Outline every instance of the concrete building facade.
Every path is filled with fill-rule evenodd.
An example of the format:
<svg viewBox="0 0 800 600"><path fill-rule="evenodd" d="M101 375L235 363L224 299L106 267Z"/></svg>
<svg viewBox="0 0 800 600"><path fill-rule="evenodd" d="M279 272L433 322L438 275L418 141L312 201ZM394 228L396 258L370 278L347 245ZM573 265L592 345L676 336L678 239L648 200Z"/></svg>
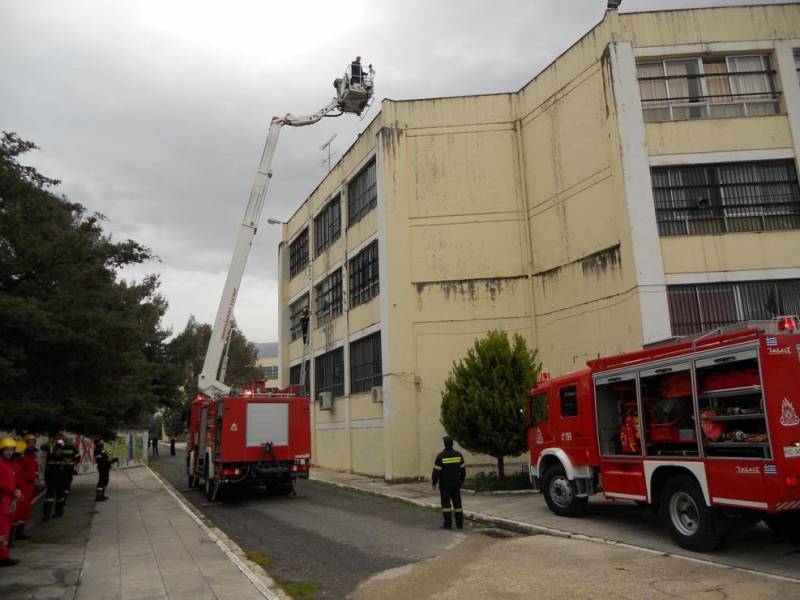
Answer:
<svg viewBox="0 0 800 600"><path fill-rule="evenodd" d="M439 407L443 385L454 361L491 328L521 334L538 351L545 368L557 374L582 367L589 358L637 349L645 343L747 319L800 312L800 196L797 179L800 144L800 5L788 4L622 14L613 12L516 93L383 102L380 113L285 225L280 250L280 384L300 381L303 348L298 317L308 303L312 316L305 378L314 396L314 460L317 465L396 479L427 476L440 443ZM491 463L485 456L471 461Z"/></svg>

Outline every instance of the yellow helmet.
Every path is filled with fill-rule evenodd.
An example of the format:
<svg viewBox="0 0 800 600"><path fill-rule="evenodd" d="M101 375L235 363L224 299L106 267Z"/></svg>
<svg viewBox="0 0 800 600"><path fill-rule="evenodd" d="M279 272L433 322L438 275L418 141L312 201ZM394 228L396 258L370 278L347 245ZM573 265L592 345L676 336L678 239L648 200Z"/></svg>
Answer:
<svg viewBox="0 0 800 600"><path fill-rule="evenodd" d="M16 450L17 443L12 437L8 437L1 440L0 443L0 451L1 451L7 448L12 448Z"/></svg>
<svg viewBox="0 0 800 600"><path fill-rule="evenodd" d="M30 441L34 441L34 443L37 439L36 435L32 434L33 433L28 433L23 437L23 441L27 442Z"/></svg>
<svg viewBox="0 0 800 600"><path fill-rule="evenodd" d="M27 445L25 441L21 440L18 440L16 444L16 452L20 454L24 454L25 453L27 449Z"/></svg>

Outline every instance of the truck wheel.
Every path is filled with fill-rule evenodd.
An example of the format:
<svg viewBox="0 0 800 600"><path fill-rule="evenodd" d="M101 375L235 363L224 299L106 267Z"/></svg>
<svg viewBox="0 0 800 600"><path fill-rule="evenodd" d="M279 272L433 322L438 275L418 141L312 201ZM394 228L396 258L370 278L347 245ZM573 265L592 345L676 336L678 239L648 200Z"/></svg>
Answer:
<svg viewBox="0 0 800 600"><path fill-rule="evenodd" d="M720 524L721 516L717 510L706 505L701 489L693 477L678 475L668 480L662 493L661 515L675 542L683 548L698 552L707 552L718 548L722 542L725 534Z"/></svg>
<svg viewBox="0 0 800 600"><path fill-rule="evenodd" d="M552 466L545 472L543 480L542 493L548 506L553 513L560 516L571 517L579 516L584 510L588 502L587 498L577 498L577 489L574 482L569 480L563 467L559 464Z"/></svg>
<svg viewBox="0 0 800 600"><path fill-rule="evenodd" d="M205 480L205 494L208 500L210 501L213 499L216 486L215 482L211 478L207 476Z"/></svg>

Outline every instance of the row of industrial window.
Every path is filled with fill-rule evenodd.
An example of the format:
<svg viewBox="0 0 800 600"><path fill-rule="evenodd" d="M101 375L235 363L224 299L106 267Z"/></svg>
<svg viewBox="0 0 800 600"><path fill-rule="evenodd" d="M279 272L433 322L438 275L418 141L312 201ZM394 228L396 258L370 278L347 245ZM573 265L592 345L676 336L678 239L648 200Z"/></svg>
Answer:
<svg viewBox="0 0 800 600"><path fill-rule="evenodd" d="M348 184L348 225L352 225L377 206L377 194L376 163L374 159ZM341 236L341 196L337 195L320 211L314 219L314 244L315 256L318 256ZM310 260L308 227L302 230L289 245L290 263L289 275L291 279L303 270L308 264Z"/></svg>
<svg viewBox="0 0 800 600"><path fill-rule="evenodd" d="M353 342L349 345L350 351L350 390L352 394L370 391L371 387L382 385L382 371L381 342L380 331ZM341 347L316 357L314 361L314 397L318 397L319 392L330 391L334 398L344 395L344 348ZM301 363L290 368L290 384L299 385L301 378ZM310 376L310 361L306 361L305 387L309 392Z"/></svg>
<svg viewBox="0 0 800 600"><path fill-rule="evenodd" d="M667 286L667 295L672 333L676 335L688 335L746 321L763 320L771 320L778 316L800 314L800 279L788 279L783 280Z"/></svg>
<svg viewBox="0 0 800 600"><path fill-rule="evenodd" d="M376 239L348 262L349 288L349 307L351 308L367 302L378 295L380 287L378 265L378 243ZM341 268L326 276L314 289L314 298L316 325L321 326L342 314L344 307L342 276ZM309 307L309 294L305 294L289 306L290 333L292 341L299 339L302 335L301 317L305 308Z"/></svg>
<svg viewBox="0 0 800 600"><path fill-rule="evenodd" d="M278 379L279 372L278 374L279 367L276 365L267 366L261 367L262 373L262 378L270 380Z"/></svg>
<svg viewBox="0 0 800 600"><path fill-rule="evenodd" d="M697 57L638 62L637 69L645 121L653 122L715 117L729 117L771 115L778 114L780 110L780 93L776 88L770 55L739 55L723 57Z"/></svg>
<svg viewBox="0 0 800 600"><path fill-rule="evenodd" d="M720 234L732 232L784 230L800 228L800 188L793 159L756 162L666 167L653 168L651 172L659 234L663 236L702 234Z"/></svg>

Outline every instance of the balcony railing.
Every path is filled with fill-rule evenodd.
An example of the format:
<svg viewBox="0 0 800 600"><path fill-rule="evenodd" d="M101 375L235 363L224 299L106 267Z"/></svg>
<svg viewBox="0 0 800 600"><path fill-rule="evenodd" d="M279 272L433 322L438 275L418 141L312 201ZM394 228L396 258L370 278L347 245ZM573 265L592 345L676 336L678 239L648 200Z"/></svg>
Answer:
<svg viewBox="0 0 800 600"><path fill-rule="evenodd" d="M662 75L649 77L639 77L645 121L656 122L702 118L774 115L780 113L780 92L774 88L773 81L774 70L745 71L695 74ZM651 93L660 89L667 94L653 97Z"/></svg>

